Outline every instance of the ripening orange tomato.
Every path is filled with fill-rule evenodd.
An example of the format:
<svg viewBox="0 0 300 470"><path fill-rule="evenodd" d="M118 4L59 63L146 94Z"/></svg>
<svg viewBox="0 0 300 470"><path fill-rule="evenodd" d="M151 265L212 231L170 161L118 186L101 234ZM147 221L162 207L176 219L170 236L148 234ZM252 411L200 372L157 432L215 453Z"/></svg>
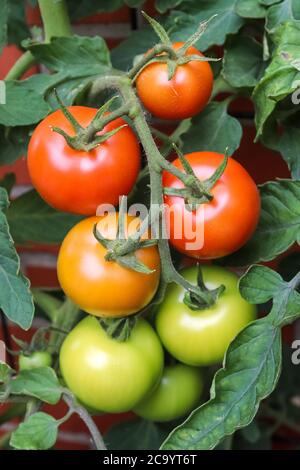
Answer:
<svg viewBox="0 0 300 470"><path fill-rule="evenodd" d="M133 314L146 306L152 299L157 289L160 276L160 259L157 246L151 246L138 249L135 253L138 259L154 272L145 274L119 265L116 261L108 261L104 258L108 250L102 246L93 234L93 228L95 224L104 237L111 239L116 238L118 214L110 213L105 216L91 217L81 221L72 228L64 239L59 252L57 268L58 278L62 289L68 297L83 310L93 315L103 317L120 317ZM140 219L127 215L126 223L127 234L132 234L140 224Z"/></svg>

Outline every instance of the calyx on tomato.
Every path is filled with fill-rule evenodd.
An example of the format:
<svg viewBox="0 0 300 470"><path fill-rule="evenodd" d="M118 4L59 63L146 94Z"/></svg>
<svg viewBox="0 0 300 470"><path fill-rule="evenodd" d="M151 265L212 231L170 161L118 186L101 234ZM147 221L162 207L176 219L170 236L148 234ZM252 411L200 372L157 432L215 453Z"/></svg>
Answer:
<svg viewBox="0 0 300 470"><path fill-rule="evenodd" d="M213 16L209 19L201 23L195 33L189 37L181 47L175 51L172 47L172 44L168 35L168 34L162 25L144 12L141 12L159 38L161 43L154 46L136 66L132 69L130 77L135 79L143 69L146 66L154 62L160 62L167 63L168 73L168 79L171 80L176 72L177 66L183 65L193 61L217 61L221 59L195 55L196 54L186 55L187 50L198 41L206 29L208 24L216 15Z"/></svg>
<svg viewBox="0 0 300 470"><path fill-rule="evenodd" d="M111 104L117 97L116 95L110 99L100 108L91 122L86 128L82 127L80 124L60 99L56 91L55 92L61 110L66 118L71 124L75 132L75 136L70 136L62 129L58 127L53 127L52 130L63 136L70 147L77 150L89 151L95 148L118 132L121 129L128 125L126 124L122 125L112 130L101 135L98 134L106 125L116 118L129 113L130 109L129 103L119 108L115 112L107 113Z"/></svg>
<svg viewBox="0 0 300 470"><path fill-rule="evenodd" d="M118 225L116 237L113 241L104 237L103 236L95 223L93 231L95 237L107 251L105 258L108 261L115 261L122 266L145 274L149 274L153 272L153 270L149 269L145 264L138 260L134 252L140 248L144 248L155 245L157 241L153 239L142 240L141 238L148 227L148 218L145 219L139 228L133 235L126 237L125 230L126 206L126 198L123 197L120 204L119 211Z"/></svg>
<svg viewBox="0 0 300 470"><path fill-rule="evenodd" d="M207 179L201 182L197 177L191 165L177 146L173 143L173 147L177 154L184 170L187 176L184 179L185 188L172 188L164 187L164 194L168 196L175 196L184 198L187 210L192 211L196 210L200 204L209 202L214 198L210 191L225 171L228 160L227 152L225 152L223 161L213 174Z"/></svg>
<svg viewBox="0 0 300 470"><path fill-rule="evenodd" d="M200 310L205 309L214 305L218 298L223 293L225 289L225 285L221 285L214 289L208 289L204 283L201 268L198 263L197 281L197 285L199 288L199 293L191 291L186 291L184 297L183 301L190 309L195 310ZM203 294L206 294L204 298Z"/></svg>

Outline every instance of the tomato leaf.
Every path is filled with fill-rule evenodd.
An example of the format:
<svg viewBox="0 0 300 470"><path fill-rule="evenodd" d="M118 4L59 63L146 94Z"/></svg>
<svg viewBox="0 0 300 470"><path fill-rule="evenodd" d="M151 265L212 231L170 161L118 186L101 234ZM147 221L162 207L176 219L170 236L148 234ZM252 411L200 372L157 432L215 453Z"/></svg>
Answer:
<svg viewBox="0 0 300 470"><path fill-rule="evenodd" d="M158 449L163 440L168 433L165 429L153 422L141 419L136 419L128 421L113 426L105 436L106 445L109 450L153 450Z"/></svg>
<svg viewBox="0 0 300 470"><path fill-rule="evenodd" d="M6 102L0 106L0 124L8 126L25 126L36 123L42 119L49 111L49 107L38 92L29 87L27 81L6 81L5 86Z"/></svg>
<svg viewBox="0 0 300 470"><path fill-rule="evenodd" d="M164 13L169 9L175 8L183 2L183 0L156 0L155 2L155 6L158 12L160 13Z"/></svg>
<svg viewBox="0 0 300 470"><path fill-rule="evenodd" d="M273 308L269 315L269 319L276 325L281 326L291 323L300 317L300 295L296 290L299 283L295 283L296 277L289 282L285 282L279 274L269 268L262 266L252 266L240 280L239 286L241 293L245 299L252 303L263 303L273 298Z"/></svg>
<svg viewBox="0 0 300 470"><path fill-rule="evenodd" d="M32 322L34 311L33 299L30 292L28 279L20 272L20 261L14 247L13 241L10 234L6 217L4 213L9 204L7 194L4 188L0 187L0 287L0 306L8 318L12 321L16 323L24 329L28 329Z"/></svg>
<svg viewBox="0 0 300 470"><path fill-rule="evenodd" d="M263 261L268 261L273 259L281 253L287 250L295 242L300 243L300 207L299 203L300 195L300 181L296 181L285 179L274 182L269 182L260 186L261 202L262 205L260 218L258 226L254 234L247 244L235 253L221 260L221 264L234 265L247 265Z"/></svg>
<svg viewBox="0 0 300 470"><path fill-rule="evenodd" d="M17 244L25 244L29 242L44 243L57 243L61 242L68 231L75 223L82 219L80 216L70 214L57 211L45 203L35 190L32 190L15 199L11 204L7 212L7 217L12 235Z"/></svg>
<svg viewBox="0 0 300 470"><path fill-rule="evenodd" d="M192 119L192 124L188 131L182 136L184 152L201 151L208 150L223 153L225 153L227 146L228 148L228 154L231 155L239 146L242 135L242 128L238 120L227 113L228 101L219 102L211 102L201 114Z"/></svg>
<svg viewBox="0 0 300 470"><path fill-rule="evenodd" d="M120 8L123 4L123 0L108 0L110 1L104 0L66 0L67 5L68 9L71 19L78 19L89 16L95 13L102 12L111 12L116 10Z"/></svg>
<svg viewBox="0 0 300 470"><path fill-rule="evenodd" d="M12 373L12 371L11 367L7 364L3 362L0 362L0 383L4 383L4 384L8 382Z"/></svg>
<svg viewBox="0 0 300 470"><path fill-rule="evenodd" d="M280 26L277 30L274 36L274 42L276 47L270 64L267 68L263 77L254 90L253 95L256 111L255 117L257 132L256 138L259 138L263 133L266 122L275 109L278 103L299 88L300 72L296 69L294 61L300 57L300 22L288 21Z"/></svg>
<svg viewBox="0 0 300 470"><path fill-rule="evenodd" d="M32 127L21 127L23 126L6 128L4 126L0 126L0 165L3 165L12 163L22 156L26 154L27 147L29 140L29 133Z"/></svg>
<svg viewBox="0 0 300 470"><path fill-rule="evenodd" d="M278 26L279 26L283 23L288 20L300 20L300 5L298 0L284 0L279 3L277 1L276 4L271 6L268 10L266 21L266 29L270 32L274 32Z"/></svg>
<svg viewBox="0 0 300 470"><path fill-rule="evenodd" d="M267 319L263 318L248 325L236 338L231 344L226 354L224 365L215 375L211 389L211 399L206 403L194 411L186 421L172 432L162 446L162 450L191 450L212 449L226 436L230 435L237 429L248 425L253 419L258 409L260 401L269 395L275 387L280 373L281 357L281 344L280 329L271 324Z"/></svg>
<svg viewBox="0 0 300 470"><path fill-rule="evenodd" d="M185 40L194 33L201 21L206 21L214 15L218 15L210 21L205 31L195 46L204 51L213 45L221 45L225 42L227 35L237 33L244 23L244 19L236 13L236 7L239 0L191 0L183 3L180 12L172 12L167 21L167 25L170 25L172 40Z"/></svg>
<svg viewBox="0 0 300 470"><path fill-rule="evenodd" d="M65 37L61 37L53 38L50 43L45 44L32 44L27 47L35 57L38 62L42 63L52 71L61 72L67 71L68 77L72 78L89 76L103 73L111 67L109 52L105 41L100 37L88 37L72 36L71 38Z"/></svg>
<svg viewBox="0 0 300 470"><path fill-rule="evenodd" d="M26 421L20 424L12 434L10 441L10 445L16 449L33 450L45 450L51 448L55 443L57 439L58 428L59 422L49 415L43 412L37 412L29 417Z"/></svg>
<svg viewBox="0 0 300 470"><path fill-rule="evenodd" d="M238 14L242 17L247 18L264 18L266 15L266 8L258 1L260 0L238 0L236 4L236 8L235 9Z"/></svg>
<svg viewBox="0 0 300 470"><path fill-rule="evenodd" d="M146 53L144 52L154 46L157 41L157 37L155 33L149 25L137 31L133 31L129 37L123 41L117 46L112 50L111 55L113 66L122 70L128 70L128 68L132 66L135 56Z"/></svg>
<svg viewBox="0 0 300 470"><path fill-rule="evenodd" d="M263 61L263 50L262 45L253 38L242 36L231 42L229 46L225 50L224 54L222 74L227 82L232 86L237 88L246 87L254 87L258 82L262 76L267 63Z"/></svg>
<svg viewBox="0 0 300 470"><path fill-rule="evenodd" d="M15 395L26 395L34 397L43 401L54 405L60 401L62 390L56 375L53 369L49 367L44 367L28 370L23 370L11 381L11 393Z"/></svg>

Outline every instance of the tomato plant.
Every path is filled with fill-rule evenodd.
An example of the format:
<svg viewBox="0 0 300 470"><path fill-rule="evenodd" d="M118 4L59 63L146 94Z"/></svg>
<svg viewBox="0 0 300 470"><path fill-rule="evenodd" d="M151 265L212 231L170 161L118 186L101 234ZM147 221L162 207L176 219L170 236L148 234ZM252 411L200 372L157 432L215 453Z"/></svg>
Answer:
<svg viewBox="0 0 300 470"><path fill-rule="evenodd" d="M129 339L124 343L110 338L93 317L87 317L78 324L68 335L64 341L60 354L60 366L64 379L69 387L84 404L95 410L110 412L121 412L128 411L138 403L158 382L162 373L163 361L163 350L156 335L148 323L140 319L133 330Z"/></svg>
<svg viewBox="0 0 300 470"><path fill-rule="evenodd" d="M52 362L52 357L50 353L46 351L35 351L28 355L22 354L19 357L19 369L22 370L28 370L36 368L51 366Z"/></svg>
<svg viewBox="0 0 300 470"><path fill-rule="evenodd" d="M206 105L211 95L213 84L213 75L212 70L208 62L193 60L189 62L178 66L173 77L169 80L167 63L154 62L144 68L137 78L137 88L138 94L143 104L153 115L163 119L183 119L191 117L200 112ZM184 55L204 57L195 47L191 46L187 50ZM183 42L177 42L171 46L176 50L185 45Z"/></svg>
<svg viewBox="0 0 300 470"><path fill-rule="evenodd" d="M88 215L94 215L98 206L103 203L118 205L120 195L128 194L133 187L140 168L140 153L138 141L129 126L120 118L109 123L100 133L112 132L122 125L126 125L100 145L88 151L75 149L68 145L63 136L53 130L53 128L59 128L71 135L74 131L71 124L66 118L61 110L57 110L46 117L35 129L29 143L28 150L28 167L32 182L39 193L50 205L59 210ZM97 109L80 106L73 106L68 109L81 126L88 126L96 115Z"/></svg>
<svg viewBox="0 0 300 470"><path fill-rule="evenodd" d="M165 367L162 377L159 384L151 394L147 396L135 407L134 411L140 416L147 419L160 422L173 420L181 417L192 411L199 402L203 386L203 381L200 369L180 364Z"/></svg>
<svg viewBox="0 0 300 470"><path fill-rule="evenodd" d="M157 20L140 10L144 0L103 2L80 0L40 0L29 2L2 0L0 22L0 62L7 70L0 83L0 304L1 311L0 374L1 433L0 448L40 450L62 447L60 428L74 413L83 421L92 438L85 446L100 449L190 450L274 448L282 438L281 427L299 430L298 345L294 325L300 313L299 230L300 169L299 156L300 14L293 0L153 0ZM87 36L73 34L72 23L98 12L119 10L123 21L126 16L136 30L110 51L104 39L90 30ZM139 416L112 428L103 439L100 429L107 418L93 416L93 409L102 412L136 411ZM27 23L33 3L40 11L42 33L30 32ZM11 47L15 43L20 57L10 69ZM199 407L202 381L198 366L205 366L206 382ZM112 25L114 36L121 19ZM288 446L299 447L299 442L289 441ZM13 356L20 357L20 371ZM168 351L164 364L163 347ZM149 25L143 26L142 15Z"/></svg>
<svg viewBox="0 0 300 470"><path fill-rule="evenodd" d="M170 209L170 240L173 246L181 252L196 258L218 258L229 254L235 251L246 243L254 232L258 222L260 210L260 196L254 181L244 168L234 159L230 158L224 172L212 189L212 200L197 210L192 212L185 208L185 202L182 197L170 196L165 196L165 201ZM199 180L208 180L221 164L225 156L212 152L195 152L185 156ZM165 172L163 178L164 188L178 189L183 188L183 183L170 173ZM203 242L197 246L196 237L203 227ZM178 221L181 221L182 230L180 236L176 236ZM180 159L176 159L173 164L177 167L181 167ZM191 226L191 234L186 230Z"/></svg>

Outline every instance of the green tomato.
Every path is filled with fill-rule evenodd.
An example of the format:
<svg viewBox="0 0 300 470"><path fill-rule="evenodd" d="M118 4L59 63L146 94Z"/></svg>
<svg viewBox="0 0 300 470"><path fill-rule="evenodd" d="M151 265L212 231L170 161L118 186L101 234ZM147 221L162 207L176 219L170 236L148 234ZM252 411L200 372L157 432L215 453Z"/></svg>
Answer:
<svg viewBox="0 0 300 470"><path fill-rule="evenodd" d="M238 277L233 273L221 267L203 265L202 270L203 280L208 289L213 289L223 284L226 288L213 306L202 310L192 310L183 302L185 291L182 287L176 284L171 284L168 288L165 299L159 308L156 320L156 327L161 340L166 349L179 361L189 365L200 366L210 365L222 362L225 353L230 343L243 328L256 317L256 307L242 298L238 288ZM195 285L197 277L197 267L192 267L182 271L183 277Z"/></svg>
<svg viewBox="0 0 300 470"><path fill-rule="evenodd" d="M123 342L111 338L100 325L96 318L89 316L83 320L67 335L60 352L60 366L63 377L67 385L83 404L95 410L107 412L125 412L131 409L159 382L163 368L164 356L161 344L156 334L150 325L144 319L139 319L133 329L129 338Z"/></svg>
<svg viewBox="0 0 300 470"><path fill-rule="evenodd" d="M146 397L134 408L134 412L138 415L146 419L160 422L169 421L182 417L192 411L198 404L203 388L203 382L201 372L199 368L189 366L181 364L165 367L160 383L152 393Z"/></svg>
<svg viewBox="0 0 300 470"><path fill-rule="evenodd" d="M52 357L50 353L46 351L36 351L27 356L23 354L22 353L19 357L19 369L22 370L28 370L36 368L51 366L52 362Z"/></svg>

